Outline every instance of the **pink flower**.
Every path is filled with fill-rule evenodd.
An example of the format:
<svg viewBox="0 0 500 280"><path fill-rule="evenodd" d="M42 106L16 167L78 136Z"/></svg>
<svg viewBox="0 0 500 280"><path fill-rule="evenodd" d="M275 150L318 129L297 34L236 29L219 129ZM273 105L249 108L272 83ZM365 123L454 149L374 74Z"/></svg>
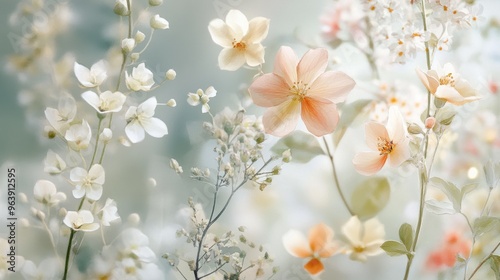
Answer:
<svg viewBox="0 0 500 280"><path fill-rule="evenodd" d="M318 224L309 231L308 240L306 238L302 233L296 230L289 230L283 237L283 243L286 250L293 256L301 258L311 258L303 267L312 275L316 275L320 273L324 270L324 266L320 259L330 257L336 253L338 248L337 243L333 241L334 234L333 230L324 224Z"/></svg>
<svg viewBox="0 0 500 280"><path fill-rule="evenodd" d="M366 141L369 147L375 151L365 152L360 152L354 157L353 162L356 170L363 175L372 175L376 173L384 166L386 161L389 160L391 166L395 168L409 158L410 154L409 140L406 135L405 123L401 114L396 106L390 106L388 121L386 126L376 122L371 122L365 125L366 137Z"/></svg>
<svg viewBox="0 0 500 280"><path fill-rule="evenodd" d="M259 106L269 107L263 117L263 124L267 133L277 136L283 136L294 130L300 115L310 133L320 136L333 132L337 124L339 117L335 103L343 102L355 84L354 80L344 73L331 71L324 72L328 63L328 52L324 49L309 50L299 61L292 49L284 46L278 51L273 72L260 76L251 84L249 91L254 103Z"/></svg>
<svg viewBox="0 0 500 280"><path fill-rule="evenodd" d="M444 242L441 247L431 252L426 261L426 266L430 269L439 269L443 267L454 267L457 259L457 255L459 255L463 258L468 258L471 250L471 241L465 238L458 232L453 231L446 234Z"/></svg>

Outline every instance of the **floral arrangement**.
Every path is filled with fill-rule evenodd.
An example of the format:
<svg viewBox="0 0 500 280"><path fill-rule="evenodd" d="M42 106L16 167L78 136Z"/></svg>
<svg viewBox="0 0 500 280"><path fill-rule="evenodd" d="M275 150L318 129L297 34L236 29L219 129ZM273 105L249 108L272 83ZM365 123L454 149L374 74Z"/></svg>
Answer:
<svg viewBox="0 0 500 280"><path fill-rule="evenodd" d="M498 54L499 20L487 10L499 6L493 1L453 0L347 0L325 1L322 13L311 12L318 23L313 32L303 32L301 17L293 16L297 30L280 37L273 32L274 18L239 1L214 0L215 16L202 24L178 15L184 24L203 29L205 37L189 37L189 43L211 46L203 58L218 67L205 78L174 70L190 64L154 66L155 59L172 54L155 53L155 42L182 49L187 41L171 39L166 34L184 29L170 20L182 5L160 0L118 0L94 5L115 22L104 37L108 45L93 59L70 48L64 38L76 38L69 32L92 4L61 1L20 0L9 19L13 32L8 37L16 52L10 55L7 70L20 82L19 103L31 128L39 133L45 157L34 168L37 175L29 187L17 175L27 166L7 161L8 197L0 202L11 232L0 236L0 279L423 279L500 279L500 196ZM191 89L185 90L175 82L186 79ZM196 121L179 111L199 112ZM169 140L183 133L190 134L182 141ZM221 93L225 83L240 85ZM157 143L170 144L170 153Z"/></svg>

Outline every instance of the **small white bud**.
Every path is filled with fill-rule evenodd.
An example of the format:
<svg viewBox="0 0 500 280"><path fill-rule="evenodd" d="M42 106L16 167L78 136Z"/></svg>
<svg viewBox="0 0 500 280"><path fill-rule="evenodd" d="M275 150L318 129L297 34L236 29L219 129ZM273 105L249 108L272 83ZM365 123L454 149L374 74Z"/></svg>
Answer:
<svg viewBox="0 0 500 280"><path fill-rule="evenodd" d="M28 201L27 195L23 192L19 193L18 196L19 200L23 203L27 203Z"/></svg>
<svg viewBox="0 0 500 280"><path fill-rule="evenodd" d="M165 78L166 76L166 79L170 80L174 80L176 77L176 71L172 69L169 69L166 73Z"/></svg>
<svg viewBox="0 0 500 280"><path fill-rule="evenodd" d="M176 107L176 103L175 99L170 99L166 104L167 106L172 107Z"/></svg>
<svg viewBox="0 0 500 280"><path fill-rule="evenodd" d="M122 16L128 16L129 14L130 13L128 8L127 5L126 5L120 1L116 1L115 5L113 10L115 14Z"/></svg>
<svg viewBox="0 0 500 280"><path fill-rule="evenodd" d="M21 218L20 221L21 226L24 227L29 227L30 225L30 224L29 220L25 218Z"/></svg>
<svg viewBox="0 0 500 280"><path fill-rule="evenodd" d="M135 45L136 44L135 39L131 38L125 38L127 39L123 39L121 45L123 51L127 53L132 51L134 49Z"/></svg>
<svg viewBox="0 0 500 280"><path fill-rule="evenodd" d="M163 2L163 0L149 0L149 5L152 6L158 6L162 4Z"/></svg>
<svg viewBox="0 0 500 280"><path fill-rule="evenodd" d="M137 225L139 224L141 219L140 218L139 214L135 213L133 213L128 216L128 222L132 225Z"/></svg>
<svg viewBox="0 0 500 280"><path fill-rule="evenodd" d="M135 52L137 53L132 53L130 56L130 57L132 61L132 62L136 62L139 58L140 57L140 53Z"/></svg>
<svg viewBox="0 0 500 280"><path fill-rule="evenodd" d="M59 216L61 217L65 217L67 213L67 210L65 208L61 208L59 211Z"/></svg>
<svg viewBox="0 0 500 280"><path fill-rule="evenodd" d="M168 29L169 27L169 22L165 19L156 14L155 16L151 17L150 24L150 26L154 29Z"/></svg>
<svg viewBox="0 0 500 280"><path fill-rule="evenodd" d="M112 130L108 128L104 128L101 134L100 133L100 138L103 142L107 143L108 142L112 139Z"/></svg>
<svg viewBox="0 0 500 280"><path fill-rule="evenodd" d="M131 142L125 137L124 136L120 136L118 140L119 140L119 144L120 142L123 146L127 147L130 147L131 146Z"/></svg>
<svg viewBox="0 0 500 280"><path fill-rule="evenodd" d="M137 44L138 44L144 41L145 37L145 34L143 32L139 31L138 30L134 38Z"/></svg>
<svg viewBox="0 0 500 280"><path fill-rule="evenodd" d="M176 160L172 158L170 161L170 168L174 170L177 174L179 174L183 173L183 169Z"/></svg>
<svg viewBox="0 0 500 280"><path fill-rule="evenodd" d="M291 161L292 158L290 149L285 150L282 154L282 158L283 162L287 163Z"/></svg>

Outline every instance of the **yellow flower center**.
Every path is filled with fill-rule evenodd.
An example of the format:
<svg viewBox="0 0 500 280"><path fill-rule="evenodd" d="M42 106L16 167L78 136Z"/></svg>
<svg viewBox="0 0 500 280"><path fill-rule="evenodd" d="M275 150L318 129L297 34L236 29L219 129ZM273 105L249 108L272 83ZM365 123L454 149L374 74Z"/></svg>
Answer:
<svg viewBox="0 0 500 280"><path fill-rule="evenodd" d="M380 155L385 155L390 154L396 145L397 144L394 144L392 140L390 141L386 139L382 139L381 137L378 137L378 145L377 143L378 150L380 153Z"/></svg>
<svg viewBox="0 0 500 280"><path fill-rule="evenodd" d="M297 82L294 82L290 89L289 89L293 96L294 100L297 100L302 101L305 97L307 95L307 91L311 88L307 85L309 84L304 83L301 81Z"/></svg>
<svg viewBox="0 0 500 280"><path fill-rule="evenodd" d="M439 81L440 85L448 85L454 87L455 85L455 83L454 78L452 73L448 73L446 76L442 77L441 77Z"/></svg>
<svg viewBox="0 0 500 280"><path fill-rule="evenodd" d="M364 251L365 247L361 245L360 245L353 247L353 251L357 253L362 253Z"/></svg>
<svg viewBox="0 0 500 280"><path fill-rule="evenodd" d="M236 49L240 51L245 51L246 49L246 44L242 41L237 42L236 39L233 39L232 45L234 49Z"/></svg>

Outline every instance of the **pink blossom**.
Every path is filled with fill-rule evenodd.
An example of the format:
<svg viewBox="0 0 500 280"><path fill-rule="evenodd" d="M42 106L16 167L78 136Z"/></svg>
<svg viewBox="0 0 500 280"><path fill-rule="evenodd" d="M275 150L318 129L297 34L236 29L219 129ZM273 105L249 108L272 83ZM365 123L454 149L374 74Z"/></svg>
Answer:
<svg viewBox="0 0 500 280"><path fill-rule="evenodd" d="M345 100L347 95L355 85L354 80L344 73L331 71L324 72L328 63L328 52L324 49L309 50L299 61L293 50L285 46L280 48L277 54L273 73L265 74L259 77L251 84L249 91L254 103L259 106L269 107L263 117L263 124L267 133L277 136L283 136L295 130L300 115L308 130L317 137L333 132L338 122L339 116L337 111L336 104Z"/></svg>

